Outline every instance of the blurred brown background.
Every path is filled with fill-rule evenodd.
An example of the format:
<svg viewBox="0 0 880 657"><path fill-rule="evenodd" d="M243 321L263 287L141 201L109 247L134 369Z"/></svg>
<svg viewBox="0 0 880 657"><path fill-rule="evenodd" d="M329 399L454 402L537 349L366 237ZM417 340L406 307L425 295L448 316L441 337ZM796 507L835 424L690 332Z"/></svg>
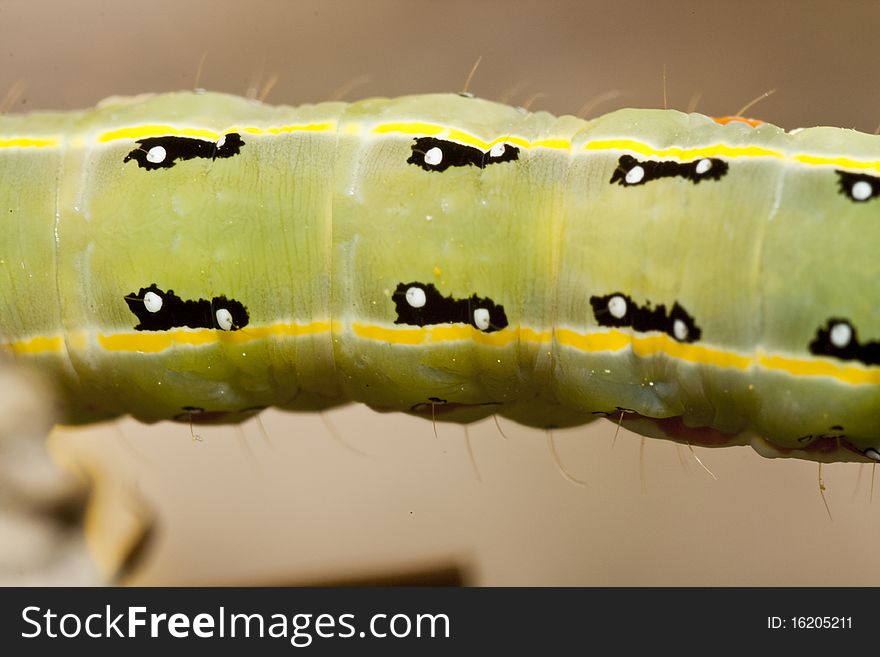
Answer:
<svg viewBox="0 0 880 657"><path fill-rule="evenodd" d="M837 464L823 469L832 521L819 494L816 464L765 460L746 448L697 452L719 479L712 480L684 448L632 436L603 421L589 428L555 432L556 445L568 471L589 483L581 488L565 480L553 462L543 433L502 422L506 440L490 420L470 428L476 470L469 459L462 427L438 424L436 440L429 422L350 407L325 416L264 413L265 436L255 421L237 428L197 429L203 441L192 441L187 425L141 426L129 421L75 432L64 439L78 457L116 474L118 488L145 500L157 510L158 530L133 581L141 584L308 583L396 577L448 565L461 566L467 583L541 585L880 585L880 479L873 503L869 499L871 468ZM621 106L662 107L665 64L668 105L683 110L699 93L698 112L729 115L768 89L779 90L748 113L789 128L826 123L873 132L880 122L877 42L879 2L552 2L500 2L154 1L0 1L0 91L22 79L28 86L13 110L84 108L109 95L192 88L204 52L201 87L242 94L279 74L268 101L292 104L324 100L353 84L346 98L459 90L478 56L483 60L469 89L480 96L570 114L603 94L618 90L622 96L596 107L596 114Z"/></svg>

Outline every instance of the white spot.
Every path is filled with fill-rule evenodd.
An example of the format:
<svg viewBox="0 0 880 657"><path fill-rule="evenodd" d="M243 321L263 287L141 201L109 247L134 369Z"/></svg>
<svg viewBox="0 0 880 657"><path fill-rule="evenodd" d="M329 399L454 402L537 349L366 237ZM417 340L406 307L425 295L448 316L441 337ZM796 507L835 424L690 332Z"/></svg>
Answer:
<svg viewBox="0 0 880 657"><path fill-rule="evenodd" d="M425 153L424 160L425 164L433 166L440 164L443 158L443 153L440 147L435 146L430 149Z"/></svg>
<svg viewBox="0 0 880 657"><path fill-rule="evenodd" d="M163 304L163 300L161 296L149 290L144 296L143 301L144 305L148 312L155 313L161 309Z"/></svg>
<svg viewBox="0 0 880 657"><path fill-rule="evenodd" d="M483 331L487 330L490 326L490 314L488 309L482 308L476 308L473 313L473 318L475 326L479 329Z"/></svg>
<svg viewBox="0 0 880 657"><path fill-rule="evenodd" d="M223 136L220 136L216 143L216 145L217 149L221 149L225 145L226 139L226 135L221 135Z"/></svg>
<svg viewBox="0 0 880 657"><path fill-rule="evenodd" d="M687 339L689 333L689 329L684 321L680 319L676 319L673 324L673 334L675 338L679 341L683 341Z"/></svg>
<svg viewBox="0 0 880 657"><path fill-rule="evenodd" d="M867 200L873 196L873 190L872 186L869 182L862 180L853 183L850 192L853 199L857 201L863 201Z"/></svg>
<svg viewBox="0 0 880 657"><path fill-rule="evenodd" d="M500 157L504 155L505 151L505 143L497 143L491 147L489 153L490 157Z"/></svg>
<svg viewBox="0 0 880 657"><path fill-rule="evenodd" d="M233 326L233 317L227 308L221 308L215 311L215 315L217 323L220 329L227 331L231 330Z"/></svg>
<svg viewBox="0 0 880 657"><path fill-rule="evenodd" d="M608 311L614 318L619 319L623 318L626 314L627 310L627 303L623 296L615 295L608 302Z"/></svg>
<svg viewBox="0 0 880 657"><path fill-rule="evenodd" d="M852 339L852 329L849 324L841 322L836 324L831 328L829 337L832 345L838 348L844 348L849 345Z"/></svg>
<svg viewBox="0 0 880 657"><path fill-rule="evenodd" d="M149 149L146 156L147 161L158 164L158 163L162 163L165 159L167 154L166 149L162 146L158 145Z"/></svg>
<svg viewBox="0 0 880 657"><path fill-rule="evenodd" d="M702 175L708 172L712 167L712 161L707 158L703 158L697 162L695 169L695 173L698 175Z"/></svg>
<svg viewBox="0 0 880 657"><path fill-rule="evenodd" d="M645 171L643 167L639 165L636 165L627 172L625 178L625 182L628 184L636 184L642 181L645 175Z"/></svg>
<svg viewBox="0 0 880 657"><path fill-rule="evenodd" d="M880 451L875 448L869 448L864 451L865 455L874 460L880 461Z"/></svg>
<svg viewBox="0 0 880 657"><path fill-rule="evenodd" d="M406 300L409 305L414 308L420 308L426 305L426 295L423 289L418 287L409 287L406 292Z"/></svg>

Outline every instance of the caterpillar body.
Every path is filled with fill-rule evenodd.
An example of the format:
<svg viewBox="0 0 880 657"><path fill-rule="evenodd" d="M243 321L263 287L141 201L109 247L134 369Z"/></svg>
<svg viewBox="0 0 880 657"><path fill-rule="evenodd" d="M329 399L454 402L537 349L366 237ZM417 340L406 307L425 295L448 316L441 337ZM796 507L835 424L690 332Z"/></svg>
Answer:
<svg viewBox="0 0 880 657"><path fill-rule="evenodd" d="M750 444L763 454L829 461L880 461L880 263L880 137L834 128L813 128L790 133L767 123L719 120L670 110L620 110L593 120L525 111L468 96L445 94L279 108L223 94L190 92L107 100L92 111L8 116L0 119L0 208L4 223L0 251L0 336L5 352L46 372L59 386L65 422L82 423L130 414L141 420L240 421L268 406L314 411L353 401L448 421L471 422L495 413L537 427L575 426L606 416L646 434L710 446Z"/></svg>

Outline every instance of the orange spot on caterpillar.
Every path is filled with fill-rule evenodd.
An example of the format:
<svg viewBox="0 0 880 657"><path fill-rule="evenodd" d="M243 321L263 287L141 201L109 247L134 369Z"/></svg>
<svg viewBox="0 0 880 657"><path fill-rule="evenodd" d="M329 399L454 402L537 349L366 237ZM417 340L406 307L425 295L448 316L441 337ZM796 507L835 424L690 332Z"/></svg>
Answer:
<svg viewBox="0 0 880 657"><path fill-rule="evenodd" d="M724 117L711 117L713 121L721 125L726 125L732 122L738 122L747 124L754 128L766 122L760 120L739 116L726 116Z"/></svg>

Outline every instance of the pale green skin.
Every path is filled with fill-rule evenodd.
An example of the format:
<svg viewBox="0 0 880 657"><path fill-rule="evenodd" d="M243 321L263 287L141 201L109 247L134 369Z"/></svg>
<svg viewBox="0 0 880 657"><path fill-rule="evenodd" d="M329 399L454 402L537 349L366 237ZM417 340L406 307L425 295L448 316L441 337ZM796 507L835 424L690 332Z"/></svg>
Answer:
<svg viewBox="0 0 880 657"><path fill-rule="evenodd" d="M856 325L861 342L880 338L877 246L880 242L880 201L856 204L841 195L833 168L797 166L770 158L731 160L729 174L718 183L663 179L632 189L608 183L621 151L579 152L580 145L599 138L628 137L654 145L761 144L779 150L880 159L880 138L822 127L790 135L773 126L719 125L706 117L659 110L623 110L589 121L521 110L452 94L274 108L227 95L182 93L154 96L84 112L3 117L0 134L84 136L90 145L83 149L0 149L0 212L5 220L0 248L0 332L6 341L87 329L110 333L131 331L136 321L122 297L152 283L190 300L224 293L247 305L251 326L330 319L392 326L396 315L390 295L399 282L433 282L444 295L489 297L504 307L511 327L595 329L589 297L623 291L639 302L682 303L702 329L701 343L749 354L754 348L809 359L807 345L829 317L846 317ZM880 387L757 369L742 371L620 352L589 353L531 343L490 348L471 341L414 346L359 339L346 329L335 334L175 349L155 354L106 352L99 347L19 357L48 371L62 390L66 421L85 422L127 414L148 422L179 417L186 406L231 412L227 420L241 419L255 405L313 411L356 400L381 409L406 411L434 396L461 404L490 404L435 416L439 420L471 421L493 413L539 427L578 425L621 407L655 418L682 416L685 424L731 435L719 444L745 444L756 433L782 450L802 447L797 438L843 424L848 443L859 451L880 445ZM167 170L147 171L123 159L135 146L133 140L94 145L94 136L117 127L170 123L226 130L230 125L272 126L327 121L376 123L409 120L453 126L488 141L510 134L533 140L545 135L570 137L574 156L559 150L523 149L517 162L430 172L406 163L414 136L298 133L268 138L247 136L240 155L220 161L188 160ZM831 453L781 452L819 460L868 460L856 451L844 449Z"/></svg>

